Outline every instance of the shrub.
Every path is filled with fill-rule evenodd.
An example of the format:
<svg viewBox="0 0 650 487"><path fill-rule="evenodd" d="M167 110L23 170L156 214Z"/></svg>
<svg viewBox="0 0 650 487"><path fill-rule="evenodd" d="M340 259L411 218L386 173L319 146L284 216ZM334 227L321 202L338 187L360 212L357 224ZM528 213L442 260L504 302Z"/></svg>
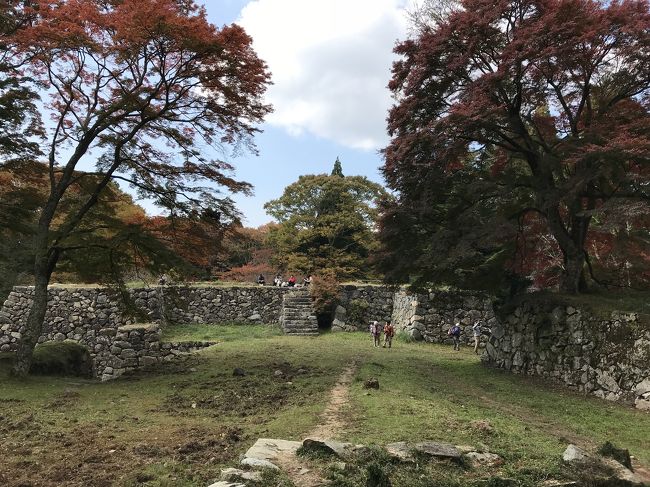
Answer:
<svg viewBox="0 0 650 487"><path fill-rule="evenodd" d="M312 298L315 311L319 314L332 314L339 302L339 284L336 278L334 271L325 269L317 275L313 277L312 283L310 286L310 293Z"/></svg>
<svg viewBox="0 0 650 487"><path fill-rule="evenodd" d="M30 370L30 374L45 375L54 375L92 377L92 360L88 351L85 347L74 342L64 341L62 342L48 342L37 346L34 351L33 360Z"/></svg>
<svg viewBox="0 0 650 487"><path fill-rule="evenodd" d="M363 299L353 299L348 303L347 312L347 317L349 322L356 325L360 325L365 324L367 313L369 307L369 303Z"/></svg>

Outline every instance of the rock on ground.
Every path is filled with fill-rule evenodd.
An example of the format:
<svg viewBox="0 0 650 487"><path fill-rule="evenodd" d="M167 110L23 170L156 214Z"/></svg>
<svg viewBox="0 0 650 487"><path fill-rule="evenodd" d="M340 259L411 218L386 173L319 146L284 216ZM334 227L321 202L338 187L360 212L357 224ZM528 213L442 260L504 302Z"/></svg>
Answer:
<svg viewBox="0 0 650 487"><path fill-rule="evenodd" d="M287 454L294 455L302 443L297 441L291 441L279 439L270 439L262 438L257 440L253 446L245 453L244 457L240 463L254 468L271 468L275 470L280 470L273 462L277 460L279 456Z"/></svg>
<svg viewBox="0 0 650 487"><path fill-rule="evenodd" d="M617 461L612 459L591 454L572 444L570 444L563 454L563 460L568 463L583 464L594 462L598 463L612 470L614 478L627 481L636 484L642 485L643 483L642 479L633 472Z"/></svg>
<svg viewBox="0 0 650 487"><path fill-rule="evenodd" d="M396 442L385 445L385 449L390 456L398 460L405 462L415 462L412 454L412 450L406 442Z"/></svg>
<svg viewBox="0 0 650 487"><path fill-rule="evenodd" d="M228 468L221 470L220 477L222 481L232 482L243 481L262 482L262 474L257 471L250 472L234 468Z"/></svg>
<svg viewBox="0 0 650 487"><path fill-rule="evenodd" d="M447 443L427 441L414 444L414 449L416 452L438 458L457 460L461 460L461 452L454 446Z"/></svg>
<svg viewBox="0 0 650 487"><path fill-rule="evenodd" d="M307 438L303 441L302 446L305 451L317 453L323 453L341 458L345 457L352 445L351 443L343 443L328 439Z"/></svg>
<svg viewBox="0 0 650 487"><path fill-rule="evenodd" d="M502 458L498 455L493 453L482 453L474 451L466 454L466 456L474 467L492 467L502 465L504 462Z"/></svg>

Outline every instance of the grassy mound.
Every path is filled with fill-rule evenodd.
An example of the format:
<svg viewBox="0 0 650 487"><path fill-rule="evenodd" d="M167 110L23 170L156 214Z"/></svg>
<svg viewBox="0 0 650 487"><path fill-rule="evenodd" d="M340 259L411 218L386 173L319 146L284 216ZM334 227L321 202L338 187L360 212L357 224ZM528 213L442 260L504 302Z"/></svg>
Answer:
<svg viewBox="0 0 650 487"><path fill-rule="evenodd" d="M30 370L30 374L39 375L54 375L67 376L92 377L92 360L87 349L81 345L73 342L63 341L65 342L50 342L38 345L34 351L33 362Z"/></svg>

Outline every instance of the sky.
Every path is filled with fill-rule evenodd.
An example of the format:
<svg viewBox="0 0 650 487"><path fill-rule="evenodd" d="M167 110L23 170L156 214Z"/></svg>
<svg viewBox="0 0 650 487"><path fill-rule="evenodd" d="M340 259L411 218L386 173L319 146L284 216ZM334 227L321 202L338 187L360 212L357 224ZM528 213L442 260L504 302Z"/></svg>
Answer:
<svg viewBox="0 0 650 487"><path fill-rule="evenodd" d="M387 144L386 117L392 102L387 86L394 57L392 51L396 42L406 37L407 22L403 9L405 0L199 0L205 7L210 21L220 27L234 22L242 26L253 39L253 47L261 58L268 64L273 83L265 98L275 109L260 128L264 131L255 138L260 156L245 155L234 157L226 154L226 160L235 166L237 179L249 182L254 186L254 196L235 195L234 199L243 215L245 226L259 226L272 220L263 209L264 203L280 196L285 187L297 180L300 175L329 173L337 156L341 159L344 175L364 175L375 182L384 183L379 171L382 161L378 151Z"/></svg>

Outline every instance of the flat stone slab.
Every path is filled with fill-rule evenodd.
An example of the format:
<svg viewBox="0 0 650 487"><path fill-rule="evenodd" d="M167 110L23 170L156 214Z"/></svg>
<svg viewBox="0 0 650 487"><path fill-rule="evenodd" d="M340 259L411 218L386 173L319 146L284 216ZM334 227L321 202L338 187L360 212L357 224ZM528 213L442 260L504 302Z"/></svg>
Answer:
<svg viewBox="0 0 650 487"><path fill-rule="evenodd" d="M212 484L208 487L246 487L246 485L242 483L234 483L226 481L219 481L217 482Z"/></svg>
<svg viewBox="0 0 650 487"><path fill-rule="evenodd" d="M416 452L438 458L450 459L455 460L460 460L462 455L460 451L453 445L447 443L428 441L424 441L415 444L413 448Z"/></svg>
<svg viewBox="0 0 650 487"><path fill-rule="evenodd" d="M272 461L278 458L278 454L295 454L302 444L302 442L277 439L272 439L260 438L255 443L245 454L245 457L251 458L255 458Z"/></svg>
<svg viewBox="0 0 650 487"><path fill-rule="evenodd" d="M120 331L147 330L151 330L159 328L159 325L155 323L135 323L137 324L123 325L118 327L117 330Z"/></svg>
<svg viewBox="0 0 650 487"><path fill-rule="evenodd" d="M301 442L278 439L259 438L255 443L245 454L240 464L257 469L268 468L275 470L280 470L273 462L277 460L280 455L294 455L302 444Z"/></svg>
<svg viewBox="0 0 650 487"><path fill-rule="evenodd" d="M328 439L308 438L301 443L304 450L311 452L320 452L341 458L345 457L353 446L351 443L343 443Z"/></svg>

